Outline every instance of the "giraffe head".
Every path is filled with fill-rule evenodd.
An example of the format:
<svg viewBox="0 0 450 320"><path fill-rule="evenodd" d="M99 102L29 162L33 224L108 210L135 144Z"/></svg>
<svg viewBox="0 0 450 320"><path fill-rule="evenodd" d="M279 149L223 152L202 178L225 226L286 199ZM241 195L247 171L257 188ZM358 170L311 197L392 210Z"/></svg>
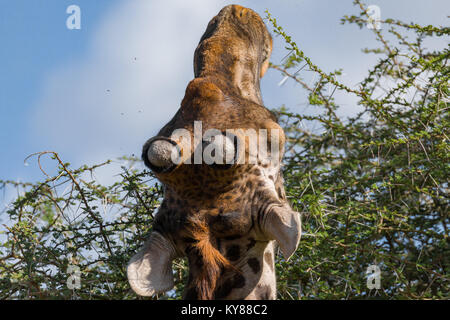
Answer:
<svg viewBox="0 0 450 320"><path fill-rule="evenodd" d="M284 150L285 137L273 114L262 105L259 81L267 69L272 46L272 39L259 15L252 10L236 5L225 6L210 22L195 52L194 59L195 77L188 85L179 110L172 119L157 135L146 142L143 148L143 160L164 185L164 199L155 218L152 232L143 249L131 259L128 268L128 276L131 286L138 294L146 296L169 290L173 286L172 261L177 257L187 256L189 263L189 278L184 295L185 299L275 299L274 240L279 245L285 258L289 258L296 249L300 238L300 215L291 209L285 195L280 165Z"/></svg>

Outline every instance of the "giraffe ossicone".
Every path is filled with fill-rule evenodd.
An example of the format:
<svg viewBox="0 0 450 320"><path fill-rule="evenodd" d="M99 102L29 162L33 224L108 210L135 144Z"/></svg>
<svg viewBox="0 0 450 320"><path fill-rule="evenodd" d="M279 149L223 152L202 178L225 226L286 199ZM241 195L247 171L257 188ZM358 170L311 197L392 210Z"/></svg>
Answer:
<svg viewBox="0 0 450 320"><path fill-rule="evenodd" d="M291 209L285 194L281 169L281 161L284 151L285 136L274 115L263 106L260 89L260 79L267 70L272 47L272 39L260 16L251 10L235 4L223 8L210 22L198 45L194 55L194 78L188 85L179 110L157 135L145 143L142 156L145 164L151 169L164 186L164 198L155 218L151 234L141 250L130 260L127 271L130 286L138 295L149 296L169 290L174 286L172 261L179 257L188 257L189 275L183 299L276 299L275 256L274 246L277 242L286 260L294 253L300 240L301 228L300 214Z"/></svg>

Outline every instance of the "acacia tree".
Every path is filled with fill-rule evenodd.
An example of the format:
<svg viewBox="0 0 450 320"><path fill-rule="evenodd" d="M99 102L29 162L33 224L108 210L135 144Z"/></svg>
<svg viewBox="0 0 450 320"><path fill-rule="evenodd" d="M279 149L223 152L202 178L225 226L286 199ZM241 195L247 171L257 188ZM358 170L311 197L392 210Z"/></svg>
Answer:
<svg viewBox="0 0 450 320"><path fill-rule="evenodd" d="M286 262L279 254L277 260L278 294L281 299L347 299L370 298L414 299L448 299L449 275L449 185L449 86L448 48L425 49L423 45L425 39L449 36L449 27L425 26L388 19L381 21L384 31L372 29L380 47L363 50L379 56L377 63L369 69L365 78L356 88L348 87L338 80L341 70L326 73L306 55L267 11L267 21L286 43L289 56L283 64L270 66L299 85L297 89L307 92L309 104L315 107L315 115L304 115L291 108L280 107L274 110L287 134L287 152L284 163L286 190L294 208L302 212L303 236L298 251ZM110 161L91 167L85 166L75 170L61 160L57 153L45 152L34 155L39 159L43 156L51 156L57 164L58 174L36 184L0 181L4 186L15 187L23 191L4 213L7 218L0 247L0 299L122 299L137 298L128 285L125 270L128 260L138 249L150 231L154 213L158 207L163 191L149 171L133 168L138 159L123 158L121 178L109 187L99 184L92 175L98 168L111 165ZM333 97L338 92L355 97L362 112L347 118L338 117L341 106ZM157 299L179 298L187 276L186 260L178 259L175 263L175 289ZM370 20L365 7L359 0L354 2L360 14L343 17L342 22L364 27ZM369 266L375 266L382 271L379 290L367 288L366 271ZM310 85L302 77L302 70L308 70L316 74L317 81ZM80 284L72 280L79 276Z"/></svg>

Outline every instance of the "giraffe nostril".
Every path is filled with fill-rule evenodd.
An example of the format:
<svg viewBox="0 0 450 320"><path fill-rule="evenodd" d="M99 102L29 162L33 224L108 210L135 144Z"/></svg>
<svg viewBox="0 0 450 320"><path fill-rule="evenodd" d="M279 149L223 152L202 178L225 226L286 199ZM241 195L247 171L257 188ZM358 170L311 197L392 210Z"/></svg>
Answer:
<svg viewBox="0 0 450 320"><path fill-rule="evenodd" d="M175 142L168 138L164 137L156 137L149 140L144 147L144 155L146 164L153 170L159 172L168 170L173 167L176 163L174 161L174 156L176 159L179 153L176 142Z"/></svg>

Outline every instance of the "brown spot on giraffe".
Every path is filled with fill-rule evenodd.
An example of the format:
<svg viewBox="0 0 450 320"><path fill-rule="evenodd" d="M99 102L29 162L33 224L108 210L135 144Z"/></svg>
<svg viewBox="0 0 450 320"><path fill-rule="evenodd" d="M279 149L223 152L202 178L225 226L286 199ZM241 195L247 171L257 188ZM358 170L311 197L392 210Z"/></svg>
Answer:
<svg viewBox="0 0 450 320"><path fill-rule="evenodd" d="M286 259L296 250L301 232L300 215L291 209L285 197L280 162L283 155L285 136L274 115L263 106L259 82L267 69L272 48L272 39L260 16L252 10L236 5L231 5L223 8L210 22L195 52L194 59L194 69L195 77L188 85L179 110L154 138L149 139L144 145L142 154L144 162L164 185L164 200L155 218L152 233L141 251L132 258L128 266L128 279L133 290L140 295L149 296L169 290L173 287L172 260L178 257L187 256L189 264L189 276L184 295L184 299L276 299L276 285L274 267L274 242L278 243ZM259 140L263 139L261 130L278 133L277 140L270 134L265 138L266 152L252 149L248 133L253 131ZM207 162L203 157L199 163L197 156L212 146L215 151L210 153L213 158L222 152L227 160ZM223 149L214 149L220 141L224 142ZM214 135L205 138L206 133L213 131ZM228 129L233 129L233 135L228 135ZM199 122L201 137L197 136Z"/></svg>
<svg viewBox="0 0 450 320"><path fill-rule="evenodd" d="M264 260L265 262L269 267L271 271L274 271L274 267L273 252L267 251L264 255Z"/></svg>
<svg viewBox="0 0 450 320"><path fill-rule="evenodd" d="M231 261L235 261L239 260L240 256L240 246L235 244L227 248L226 257L227 258Z"/></svg>
<svg viewBox="0 0 450 320"><path fill-rule="evenodd" d="M255 274L258 274L261 269L259 260L256 258L251 258L247 260L247 262L250 267Z"/></svg>

